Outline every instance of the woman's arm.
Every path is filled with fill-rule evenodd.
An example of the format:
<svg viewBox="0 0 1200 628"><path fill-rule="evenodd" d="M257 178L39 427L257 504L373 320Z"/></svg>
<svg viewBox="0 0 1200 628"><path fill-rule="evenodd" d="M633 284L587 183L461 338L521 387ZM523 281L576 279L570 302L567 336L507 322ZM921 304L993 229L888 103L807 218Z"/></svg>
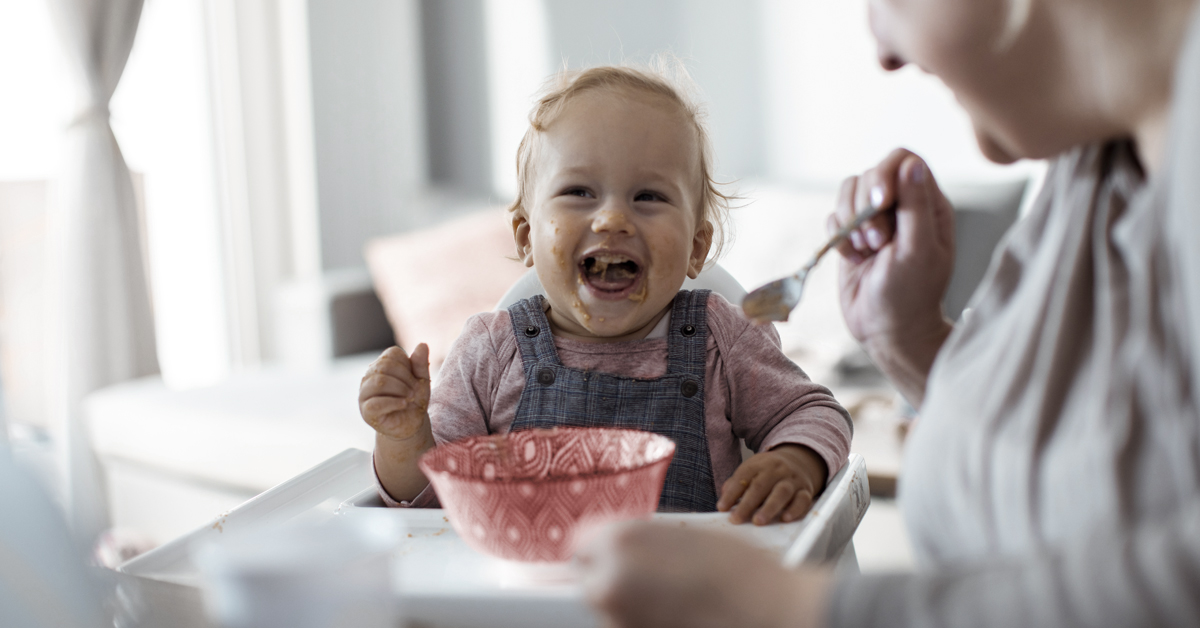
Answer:
<svg viewBox="0 0 1200 628"><path fill-rule="evenodd" d="M1193 498L1173 514L1123 529L1106 526L1066 546L1042 548L1024 556L941 569L929 574L898 576L866 576L839 582L830 601L829 626L836 627L976 626L982 628L1014 628L1028 626L1120 626L1129 628L1159 626L1200 626L1200 502Z"/></svg>
<svg viewBox="0 0 1200 628"><path fill-rule="evenodd" d="M838 248L843 257L840 278L840 295L844 318L850 330L907 400L918 410L923 402L927 379L935 357L953 327L943 313L942 300L949 283L955 258L953 210L924 162L913 153L899 148L873 169L843 182L836 212L828 219L831 233L853 220L857 210L873 207L895 207L851 234Z"/></svg>
<svg viewBox="0 0 1200 628"><path fill-rule="evenodd" d="M806 567L789 571L780 564L777 556L728 533L660 523L637 522L614 525L596 534L578 554L585 594L590 603L608 617L613 627L701 628L737 626L751 628L816 628L824 623L832 580L831 568Z"/></svg>
<svg viewBox="0 0 1200 628"><path fill-rule="evenodd" d="M829 571L806 566L787 572L776 559L729 535L650 523L628 524L605 531L580 553L587 598L617 626L718 626L899 628L925 626L970 626L982 628L1023 628L1027 626L1120 626L1129 628L1200 625L1200 500L1191 500L1176 513L1127 528L1104 527L1066 546L1039 548L1026 555L942 568L932 573L858 576L834 583Z"/></svg>

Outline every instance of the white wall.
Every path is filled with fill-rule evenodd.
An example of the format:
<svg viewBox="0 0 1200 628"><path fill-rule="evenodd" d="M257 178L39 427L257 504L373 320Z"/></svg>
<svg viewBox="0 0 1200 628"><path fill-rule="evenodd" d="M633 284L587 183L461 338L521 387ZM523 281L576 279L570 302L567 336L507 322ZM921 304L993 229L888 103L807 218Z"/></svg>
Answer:
<svg viewBox="0 0 1200 628"><path fill-rule="evenodd" d="M767 138L768 174L776 178L827 186L873 165L895 147L904 146L926 157L938 178L954 181L987 181L1022 176L1031 171L1031 163L1005 168L986 161L977 149L967 116L956 104L952 94L936 79L911 66L893 74L882 71L877 61L874 42L868 28L865 1L793 0L761 0L766 90L763 96L766 125L771 130Z"/></svg>
<svg viewBox="0 0 1200 628"><path fill-rule="evenodd" d="M490 81L489 146L443 136L453 146L436 149L459 157L487 154L491 164L492 188L505 200L514 192L512 162L533 94L547 74L564 66L579 67L603 63L644 62L663 52L683 59L707 106L719 180L766 177L824 189L874 164L895 147L907 146L929 159L937 176L950 181L991 181L1023 177L1032 169L1028 163L1006 168L987 162L977 150L968 119L940 81L913 68L887 74L878 65L863 1L793 0L488 0L484 4L488 77L455 76L454 80ZM471 46L441 44L436 52L470 62L477 53ZM455 0L438 8L457 7L459 21L473 19L470 8L479 4L473 0ZM437 61L442 68L454 65L454 59ZM459 126L465 126L469 112L461 112Z"/></svg>
<svg viewBox="0 0 1200 628"><path fill-rule="evenodd" d="M645 63L655 55L665 53L681 58L701 91L708 113L718 181L764 174L764 136L766 132L761 113L763 105L761 76L762 52L758 1L754 0L612 0L604 2L585 0L548 0L550 51L558 69L564 62L572 67L624 62Z"/></svg>
<svg viewBox="0 0 1200 628"><path fill-rule="evenodd" d="M423 98L420 58L420 18L415 0L308 0L308 16L322 265L325 270L363 266L362 247L368 238L409 227L410 213L427 177L423 128Z"/></svg>

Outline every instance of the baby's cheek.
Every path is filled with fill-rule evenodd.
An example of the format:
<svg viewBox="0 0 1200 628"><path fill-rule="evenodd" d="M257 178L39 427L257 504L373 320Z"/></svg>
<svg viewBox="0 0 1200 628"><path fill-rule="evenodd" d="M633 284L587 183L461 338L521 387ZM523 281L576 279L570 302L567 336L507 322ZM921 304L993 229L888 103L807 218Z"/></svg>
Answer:
<svg viewBox="0 0 1200 628"><path fill-rule="evenodd" d="M682 279L686 274L690 252L681 247L680 243L669 237L661 237L653 239L648 239L647 243L651 257L654 261L650 274L651 276L661 280L667 280Z"/></svg>
<svg viewBox="0 0 1200 628"><path fill-rule="evenodd" d="M568 265L568 260L566 256L558 245L554 245L551 250L552 255L557 265L561 269L566 269Z"/></svg>

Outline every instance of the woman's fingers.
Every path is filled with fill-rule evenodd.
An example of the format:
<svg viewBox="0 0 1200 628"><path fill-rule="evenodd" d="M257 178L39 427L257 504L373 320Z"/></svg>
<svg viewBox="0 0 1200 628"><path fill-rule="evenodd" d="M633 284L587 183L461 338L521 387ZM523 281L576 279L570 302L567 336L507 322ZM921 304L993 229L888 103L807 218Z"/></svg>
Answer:
<svg viewBox="0 0 1200 628"><path fill-rule="evenodd" d="M854 206L858 177L852 176L844 180L841 186L834 212L827 221L827 230L830 237L834 236L844 224L848 224L853 220L855 215ZM854 244L852 237L842 240L835 245L836 250L845 258L853 263L857 263L864 258L864 254Z"/></svg>
<svg viewBox="0 0 1200 628"><path fill-rule="evenodd" d="M904 207L897 214L898 227L901 233L898 256L925 253L929 244L935 244L944 249L952 250L954 243L954 224L952 207L943 198L927 166L919 157L912 155L904 163L898 174L898 183L904 198Z"/></svg>
<svg viewBox="0 0 1200 628"><path fill-rule="evenodd" d="M826 224L830 237L844 226L850 224L864 211L891 206L895 201L896 194L888 177L893 168L892 161L897 157L894 153L882 164L858 177L850 177L843 182L834 214ZM895 231L894 217L891 212L884 212L849 233L847 238L836 245L837 250L851 263L858 263L882 249L892 238Z"/></svg>
<svg viewBox="0 0 1200 628"><path fill-rule="evenodd" d="M895 149L875 167L863 174L856 190L855 206L858 210L888 208L897 204L898 193L897 186L897 175L902 164L912 153L904 149ZM863 225L859 230L870 254L877 252L890 242L895 231L895 217L891 211L880 214Z"/></svg>

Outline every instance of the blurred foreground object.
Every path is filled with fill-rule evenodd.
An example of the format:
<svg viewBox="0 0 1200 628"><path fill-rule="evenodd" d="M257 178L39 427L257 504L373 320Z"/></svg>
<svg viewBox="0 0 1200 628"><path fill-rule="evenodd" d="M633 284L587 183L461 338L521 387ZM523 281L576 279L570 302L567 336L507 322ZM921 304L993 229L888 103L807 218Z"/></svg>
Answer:
<svg viewBox="0 0 1200 628"><path fill-rule="evenodd" d="M228 628L392 628L398 624L398 606L392 594L393 556L404 525L384 512L356 511L318 524L293 521L283 525L260 525L232 533L230 539L200 541L191 550L204 578L206 607L212 623Z"/></svg>
<svg viewBox="0 0 1200 628"><path fill-rule="evenodd" d="M0 523L0 620L6 628L98 628L105 625L96 584L90 577L83 561L84 552L74 543L60 514L33 479L13 463L7 449L0 447Z"/></svg>

